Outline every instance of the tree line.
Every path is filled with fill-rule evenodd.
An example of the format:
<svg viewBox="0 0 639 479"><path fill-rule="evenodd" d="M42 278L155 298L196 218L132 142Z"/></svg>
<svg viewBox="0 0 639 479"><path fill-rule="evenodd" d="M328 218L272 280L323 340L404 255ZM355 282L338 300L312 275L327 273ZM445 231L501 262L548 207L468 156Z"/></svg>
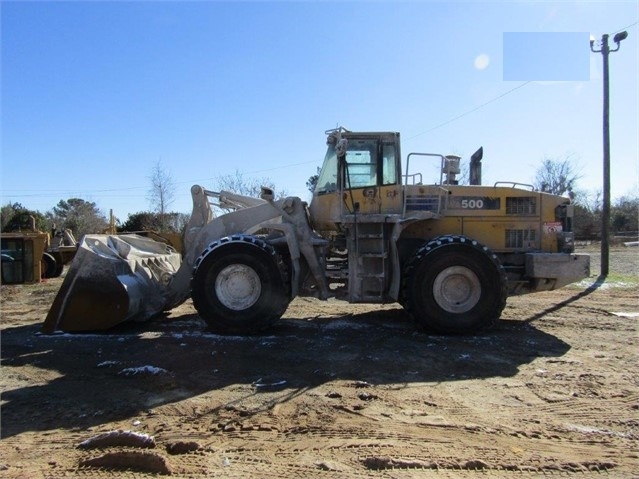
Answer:
<svg viewBox="0 0 639 479"><path fill-rule="evenodd" d="M39 211L30 209L18 202L8 203L0 208L1 232L29 231L32 227L32 218L34 218L36 230L43 231L70 229L78 239L85 234L110 233L110 222L102 211L97 207L96 203L78 198L71 198L67 200L61 200L50 210L43 213ZM161 232L181 232L188 222L189 215L184 213L172 212L159 213L155 211L143 211L128 215L127 221L116 223L116 232L156 231Z"/></svg>
<svg viewBox="0 0 639 479"><path fill-rule="evenodd" d="M38 231L46 231L70 229L78 240L85 234L111 233L114 226L116 232L139 232L146 231L183 233L190 218L190 214L170 211L170 207L174 203L176 186L172 176L159 161L154 165L148 178L150 185L146 195L151 209L130 214L124 222L115 220L115 226L98 207L96 203L79 198L72 198L61 200L50 210L43 213L39 211L30 209L18 202L8 203L0 208L0 232L30 231L32 227L32 218L35 218L35 226ZM215 179L217 188L247 196L259 197L262 185L275 189L275 185L270 178L246 178L239 170L232 174L220 176ZM278 198L286 196L287 192L283 190L278 193Z"/></svg>
<svg viewBox="0 0 639 479"><path fill-rule="evenodd" d="M52 228L71 229L78 239L85 234L105 233L110 229L110 222L102 211L97 207L96 203L79 198L71 198L59 201L52 209L44 213L30 209L19 203L8 203L0 208L1 231L5 232L29 230L31 226L31 217L35 218L36 229L49 232ZM579 190L578 183L580 176L573 157L569 155L563 158L545 158L536 171L533 186L538 190L571 197L575 206L574 230L576 239L591 240L600 239L602 218L602 193ZM150 184L147 198L152 209L130 214L124 222L117 222L116 227L118 232L152 231L161 232L183 232L189 220L189 214L170 211L175 195L175 184L171 175L157 162L149 176ZM611 206L610 229L613 236L639 232L639 194L635 194L623 196L614 200ZM248 179L237 170L235 174L218 177L216 181L219 190L225 190L248 196L259 197L261 186L276 187L269 178ZM306 184L309 190L313 191L319 172L311 175ZM461 174L461 184L466 182L467 174ZM286 196L286 191L281 191L277 197Z"/></svg>
<svg viewBox="0 0 639 479"><path fill-rule="evenodd" d="M601 240L603 206L602 191L587 191L578 189L578 182L581 177L575 165L575 160L572 155L568 155L563 158L545 158L537 169L534 184L537 189L554 194L568 196L572 199L574 206L573 229L577 240ZM625 195L615 199L611 204L610 211L610 231L612 235L622 236L632 234L636 239L639 229L639 192L635 191L634 194Z"/></svg>

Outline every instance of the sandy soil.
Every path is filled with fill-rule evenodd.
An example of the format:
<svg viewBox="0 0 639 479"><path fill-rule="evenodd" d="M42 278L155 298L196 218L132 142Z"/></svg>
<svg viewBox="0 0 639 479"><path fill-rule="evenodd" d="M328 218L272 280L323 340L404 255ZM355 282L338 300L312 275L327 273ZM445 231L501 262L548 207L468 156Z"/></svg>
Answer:
<svg viewBox="0 0 639 479"><path fill-rule="evenodd" d="M639 385L637 359L639 250L618 248L611 255L611 279L588 288L595 280L554 292L510 298L499 326L475 337L445 337L417 333L400 308L295 299L277 327L258 337L224 337L209 333L189 302L162 319L141 325L130 325L102 334L39 336L39 327L62 280L29 286L1 287L2 331L0 478L147 477L153 474L171 474L176 477L274 478L287 477L461 478L468 477L639 477ZM592 271L599 272L595 250ZM109 436L93 439L101 434L117 431Z"/></svg>

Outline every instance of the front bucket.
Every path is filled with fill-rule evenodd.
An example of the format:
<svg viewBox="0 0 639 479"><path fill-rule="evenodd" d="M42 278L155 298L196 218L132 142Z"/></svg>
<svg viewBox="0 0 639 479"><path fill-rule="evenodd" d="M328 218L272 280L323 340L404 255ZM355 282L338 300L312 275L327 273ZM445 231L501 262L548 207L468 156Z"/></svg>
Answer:
<svg viewBox="0 0 639 479"><path fill-rule="evenodd" d="M181 256L170 246L136 235L87 235L83 239L58 293L53 302L41 331L48 334L58 331L75 332L108 329L128 320L143 321L171 307L167 299L168 285L180 266Z"/></svg>

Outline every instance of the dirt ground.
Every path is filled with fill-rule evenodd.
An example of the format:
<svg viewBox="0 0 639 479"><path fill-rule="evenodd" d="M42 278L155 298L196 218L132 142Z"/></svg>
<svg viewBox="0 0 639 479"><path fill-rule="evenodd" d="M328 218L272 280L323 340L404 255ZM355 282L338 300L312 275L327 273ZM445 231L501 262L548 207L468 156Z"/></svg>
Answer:
<svg viewBox="0 0 639 479"><path fill-rule="evenodd" d="M281 322L265 335L253 337L224 337L208 332L189 301L160 320L140 325L128 325L104 334L38 335L39 329L62 279L31 286L3 286L1 290L1 411L0 478L144 477L168 473L176 477L275 478L400 478L639 477L639 380L638 371L639 248L614 248L611 257L611 275L603 284L595 282L599 270L597 250L593 250L593 278L560 291L510 298L498 327L475 337L443 337L417 332L399 307L358 305L302 299L293 301ZM91 439L110 432L106 438Z"/></svg>

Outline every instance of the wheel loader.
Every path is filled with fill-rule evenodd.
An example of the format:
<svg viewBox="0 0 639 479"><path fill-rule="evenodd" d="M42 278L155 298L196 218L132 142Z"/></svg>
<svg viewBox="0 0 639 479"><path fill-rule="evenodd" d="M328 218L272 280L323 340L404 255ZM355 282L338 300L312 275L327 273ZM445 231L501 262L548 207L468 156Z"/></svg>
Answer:
<svg viewBox="0 0 639 479"><path fill-rule="evenodd" d="M37 230L34 216L29 217L30 228L16 232L1 232L0 237L2 249L1 279L3 284L11 284L34 283L46 279L59 277L62 273L65 265L69 263L73 258L77 249L77 243L70 229L57 230L54 224L51 230L51 234Z"/></svg>
<svg viewBox="0 0 639 479"><path fill-rule="evenodd" d="M428 153L409 153L402 167L399 132L352 132L341 127L326 132L328 147L310 205L295 196L276 200L272 191L263 187L260 199L224 192L209 191L198 185L192 186L193 211L184 236L183 257L168 245L138 236L86 235L42 327L44 332L106 329L128 320L146 320L176 306L190 297L200 316L212 330L224 334L256 334L277 322L295 296L311 296L324 300L335 298L354 303L400 303L420 328L443 334L473 334L497 323L509 295L556 289L589 276L589 255L574 254L573 209L569 199L535 190L532 186L510 182L481 186L481 148L470 159L470 185L459 185L460 157ZM437 178L431 185L423 182L429 176Z"/></svg>

